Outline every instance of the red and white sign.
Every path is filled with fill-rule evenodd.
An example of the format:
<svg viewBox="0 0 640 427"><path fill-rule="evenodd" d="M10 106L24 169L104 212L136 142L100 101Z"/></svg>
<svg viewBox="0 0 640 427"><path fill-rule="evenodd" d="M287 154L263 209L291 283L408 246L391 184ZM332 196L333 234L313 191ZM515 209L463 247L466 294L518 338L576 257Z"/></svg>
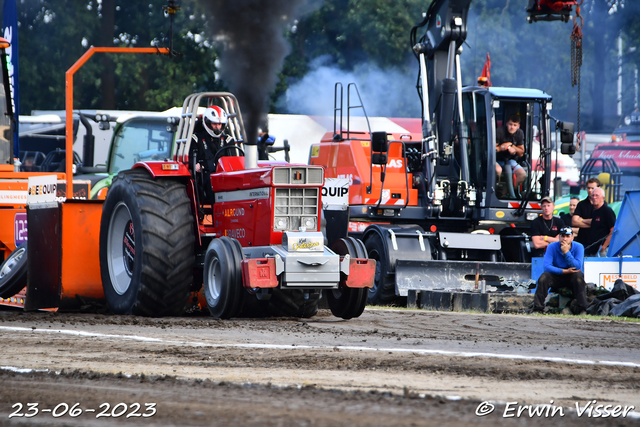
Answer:
<svg viewBox="0 0 640 427"><path fill-rule="evenodd" d="M629 149L596 149L592 154L591 158L613 159L620 168L627 168L640 167L640 149L633 150Z"/></svg>

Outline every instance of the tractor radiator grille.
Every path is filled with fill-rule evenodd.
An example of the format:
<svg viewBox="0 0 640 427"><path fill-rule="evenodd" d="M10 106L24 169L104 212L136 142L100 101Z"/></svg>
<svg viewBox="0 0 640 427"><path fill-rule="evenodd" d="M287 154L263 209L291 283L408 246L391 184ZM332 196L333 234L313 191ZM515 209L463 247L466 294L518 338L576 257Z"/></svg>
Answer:
<svg viewBox="0 0 640 427"><path fill-rule="evenodd" d="M275 193L274 220L273 227L274 231L297 231L303 226L307 231L313 231L317 230L319 188L300 187L296 188L281 188L275 187Z"/></svg>

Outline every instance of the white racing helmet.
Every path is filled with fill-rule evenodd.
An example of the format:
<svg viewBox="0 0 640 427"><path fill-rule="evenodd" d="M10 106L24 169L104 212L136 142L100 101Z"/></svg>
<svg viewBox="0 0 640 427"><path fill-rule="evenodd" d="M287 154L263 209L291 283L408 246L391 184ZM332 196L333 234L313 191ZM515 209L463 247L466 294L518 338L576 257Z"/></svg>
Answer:
<svg viewBox="0 0 640 427"><path fill-rule="evenodd" d="M203 125L205 129L211 136L216 137L220 137L224 130L228 121L227 112L226 114L225 110L218 106L212 106L205 109L203 116ZM211 124L214 123L219 123L223 125L218 129L214 128Z"/></svg>

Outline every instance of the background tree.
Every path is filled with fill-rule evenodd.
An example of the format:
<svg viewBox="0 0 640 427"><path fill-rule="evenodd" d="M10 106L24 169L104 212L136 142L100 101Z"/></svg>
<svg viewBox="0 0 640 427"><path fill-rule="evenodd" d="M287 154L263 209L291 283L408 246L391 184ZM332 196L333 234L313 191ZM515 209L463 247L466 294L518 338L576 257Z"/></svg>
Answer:
<svg viewBox="0 0 640 427"><path fill-rule="evenodd" d="M317 89L317 94L308 96L323 114L329 114L332 107L334 82L362 80L360 87L368 113L389 116L420 116L420 106L415 90L418 68L409 47L409 31L428 8L430 0L307 0L308 13L290 25L286 34L292 46L271 99L271 112L307 113L295 104L294 89ZM161 12L166 0L150 0L146 2L126 2L119 0L24 0L18 3L19 18L21 113L28 114L34 110L64 109L64 73L90 46L168 46L169 21ZM225 85L217 77L218 46L201 1L180 0L182 9L175 17L174 48L185 56L173 58L151 55L105 55L91 59L75 77L75 108L162 110L181 103L185 95L195 91L224 89ZM550 22L526 23L525 0L473 0L469 17L467 43L462 54L463 84L475 84L487 52L491 54L493 83L499 86L530 87L545 90L554 97L554 115L563 120L576 121L577 90L570 85L570 23ZM584 0L584 56L581 104L583 129L611 131L619 119L616 114L617 38L623 39L623 115L634 106L633 71L640 63L640 1L622 0Z"/></svg>
<svg viewBox="0 0 640 427"><path fill-rule="evenodd" d="M123 2L115 0L81 1L26 0L18 4L19 18L19 39L21 50L21 114L28 114L33 110L64 109L64 74L90 46L169 46L166 36L169 29L169 19L165 18L162 9L167 0L152 0L145 2ZM204 37L206 23L196 1L181 1L182 10L176 17L174 28L174 49L183 55L171 58L165 56L101 54L87 62L74 77L74 108L162 110L181 104L185 96L194 91L219 89L224 86L215 79L217 53L211 38Z"/></svg>
<svg viewBox="0 0 640 427"><path fill-rule="evenodd" d="M395 70L416 80L417 64L409 52L408 35L412 25L421 19L421 13L427 10L430 1L400 1L392 3L373 0L326 0L320 9L301 20L290 34L293 50L286 62L275 97L280 99L272 108L291 112L291 89L303 82L308 86L318 83L318 74L312 74L316 80L303 79L314 72L316 58L329 57L331 65L344 73L326 74L331 77L353 76L353 72L366 66L377 66L383 71ZM570 82L570 37L573 23L549 22L526 23L525 0L473 0L469 17L467 43L462 54L463 84L474 84L481 71L487 51L491 54L493 83L499 86L540 88L554 96L554 115L562 120L575 121L577 108L577 88L572 88ZM581 104L583 129L611 131L619 119L615 115L617 65L615 43L618 36L622 31L626 53L629 47L640 46L640 3L627 0L585 0L582 10L585 25ZM414 84L410 82L408 91L395 87L407 100L407 105L418 105ZM623 112L633 107L633 91L623 90ZM638 65L638 52L626 54L625 71ZM372 103L386 104L387 95L373 97ZM327 106L324 111L330 111L330 101L323 101ZM390 76L384 84L393 85ZM386 115L395 115L387 109Z"/></svg>
<svg viewBox="0 0 640 427"><path fill-rule="evenodd" d="M420 106L415 95L415 78L417 70L409 44L409 32L412 26L421 19L421 13L427 6L424 1L408 0L389 2L382 0L325 0L321 8L302 18L290 33L290 38L293 48L281 75L281 82L273 96L272 109L279 112L297 112L305 114L329 114L333 105L333 87L337 80L343 83L357 82L368 113L374 115L416 116L420 114Z"/></svg>

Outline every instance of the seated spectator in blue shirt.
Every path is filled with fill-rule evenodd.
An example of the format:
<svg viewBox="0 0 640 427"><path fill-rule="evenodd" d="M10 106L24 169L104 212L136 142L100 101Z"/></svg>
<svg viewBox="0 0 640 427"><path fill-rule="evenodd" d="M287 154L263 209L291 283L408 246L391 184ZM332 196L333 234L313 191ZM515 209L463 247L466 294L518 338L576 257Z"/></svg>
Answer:
<svg viewBox="0 0 640 427"><path fill-rule="evenodd" d="M534 301L533 312L543 312L546 297L550 288L555 291L561 288L570 288L577 303L577 314L585 314L587 305L586 294L586 285L582 271L584 255L584 248L582 244L573 241L573 232L571 227L565 227L560 230L559 241L549 244L544 256L544 272L538 280Z"/></svg>

